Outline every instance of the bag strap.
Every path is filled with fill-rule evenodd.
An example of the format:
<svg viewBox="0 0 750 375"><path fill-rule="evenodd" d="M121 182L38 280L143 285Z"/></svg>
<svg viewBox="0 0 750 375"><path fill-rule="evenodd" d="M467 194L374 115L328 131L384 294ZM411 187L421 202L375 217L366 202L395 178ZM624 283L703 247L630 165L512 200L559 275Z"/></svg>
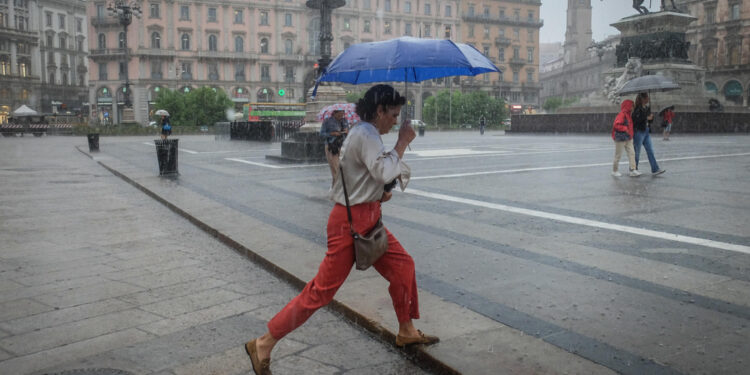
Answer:
<svg viewBox="0 0 750 375"><path fill-rule="evenodd" d="M344 173L341 164L339 165L340 171L340 176L345 196L346 207L347 209L348 219L350 226L350 230L353 236L358 234L354 231L352 216L349 202L348 195L345 183Z"/></svg>

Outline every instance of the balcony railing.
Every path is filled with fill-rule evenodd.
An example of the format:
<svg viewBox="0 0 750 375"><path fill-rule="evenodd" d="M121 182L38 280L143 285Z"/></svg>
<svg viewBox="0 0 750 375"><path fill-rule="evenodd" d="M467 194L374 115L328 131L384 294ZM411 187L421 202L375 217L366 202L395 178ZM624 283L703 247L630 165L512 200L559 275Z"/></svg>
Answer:
<svg viewBox="0 0 750 375"><path fill-rule="evenodd" d="M300 55L292 55L282 54L278 56L281 61L290 62L295 62L302 63L304 60L304 56Z"/></svg>
<svg viewBox="0 0 750 375"><path fill-rule="evenodd" d="M496 37L495 40L495 44L501 46L508 46L511 44L511 40L510 38L502 37Z"/></svg>
<svg viewBox="0 0 750 375"><path fill-rule="evenodd" d="M526 59L519 58L515 57L514 57L510 59L509 62L512 65L524 65L528 63Z"/></svg>
<svg viewBox="0 0 750 375"><path fill-rule="evenodd" d="M90 56L92 59L103 58L108 58L108 59L124 57L129 50L124 48L112 48L108 49L106 48L104 49L94 49L90 51Z"/></svg>
<svg viewBox="0 0 750 375"><path fill-rule="evenodd" d="M113 17L101 17L95 16L91 18L91 22L92 26L97 27L109 27L120 26L119 20Z"/></svg>
<svg viewBox="0 0 750 375"><path fill-rule="evenodd" d="M136 50L135 54L141 56L146 56L167 57L176 57L176 50L171 49L140 48Z"/></svg>
<svg viewBox="0 0 750 375"><path fill-rule="evenodd" d="M464 21L481 23L498 24L515 26L528 27L541 28L543 25L543 20L534 18L516 18L495 16L479 15L465 15L461 17Z"/></svg>
<svg viewBox="0 0 750 375"><path fill-rule="evenodd" d="M21 30L14 28L4 27L0 26L0 36L6 37L28 39L33 39L33 41L27 40L22 40L25 42L31 42L34 44L38 44L38 35L37 31L25 30Z"/></svg>
<svg viewBox="0 0 750 375"><path fill-rule="evenodd" d="M257 60L259 55L255 53L241 52L231 52L209 51L198 51L198 58L205 59L216 59L251 60Z"/></svg>

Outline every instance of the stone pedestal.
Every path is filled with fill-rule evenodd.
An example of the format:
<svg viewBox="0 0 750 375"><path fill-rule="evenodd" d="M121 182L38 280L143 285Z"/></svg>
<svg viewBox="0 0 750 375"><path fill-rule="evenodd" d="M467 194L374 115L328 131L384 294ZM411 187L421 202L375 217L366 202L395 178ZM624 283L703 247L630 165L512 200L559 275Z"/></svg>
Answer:
<svg viewBox="0 0 750 375"><path fill-rule="evenodd" d="M122 112L122 116L121 123L127 124L128 123L134 123L135 121L135 114L133 108L124 108Z"/></svg>
<svg viewBox="0 0 750 375"><path fill-rule="evenodd" d="M305 125L301 127L292 140L286 140L281 142L281 156L275 155L267 155L265 158L283 162L295 163L316 162L325 161L325 144L323 139L319 135L320 130L322 123L317 120L317 115L324 107L338 103L344 103L346 100L346 93L344 89L338 86L326 85L321 84L318 88L317 95L314 101L310 99L313 88L308 92L308 99L306 106Z"/></svg>
<svg viewBox="0 0 750 375"><path fill-rule="evenodd" d="M705 70L691 62L687 55L689 44L685 37L687 26L697 19L691 15L673 12L658 12L645 15L630 16L611 24L621 32L621 41L616 50L617 62L616 67L604 74L605 89L582 99L573 106L559 109L557 113L596 113L619 112L619 101L626 99L634 99L635 95L619 97L613 94L626 82L639 76L659 74L670 78L679 85L682 89L668 92L652 92L651 97L652 111L658 112L663 106L676 105L676 112L682 109L702 109L708 112L708 103L709 97L704 88Z"/></svg>

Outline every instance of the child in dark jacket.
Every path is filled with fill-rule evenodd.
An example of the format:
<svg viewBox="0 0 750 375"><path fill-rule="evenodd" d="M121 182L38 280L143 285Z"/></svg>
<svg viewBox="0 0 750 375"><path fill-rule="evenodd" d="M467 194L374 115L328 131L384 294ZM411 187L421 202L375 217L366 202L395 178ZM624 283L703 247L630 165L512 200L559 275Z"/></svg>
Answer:
<svg viewBox="0 0 750 375"><path fill-rule="evenodd" d="M621 110L613 123L612 136L616 146L613 167L612 176L619 177L623 175L618 170L620 159L624 148L628 156L630 175L632 177L637 177L641 175L636 168L635 155L633 144L633 122L631 115L634 103L632 100L626 100L621 103Z"/></svg>

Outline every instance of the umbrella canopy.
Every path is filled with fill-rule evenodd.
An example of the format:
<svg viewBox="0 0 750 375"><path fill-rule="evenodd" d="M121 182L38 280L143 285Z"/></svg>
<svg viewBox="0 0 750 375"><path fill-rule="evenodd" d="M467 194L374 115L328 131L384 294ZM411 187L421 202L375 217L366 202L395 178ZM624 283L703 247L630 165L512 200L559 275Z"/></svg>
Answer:
<svg viewBox="0 0 750 375"><path fill-rule="evenodd" d="M158 110L154 113L158 116L170 116L168 112L169 111L163 110L165 109L161 109L159 110Z"/></svg>
<svg viewBox="0 0 750 375"><path fill-rule="evenodd" d="M669 105L671 106L667 106L661 109L658 114L660 116L662 116L665 111L670 110L674 110L675 106L673 105Z"/></svg>
<svg viewBox="0 0 750 375"><path fill-rule="evenodd" d="M472 46L441 39L425 39L410 37L401 37L385 41L364 43L352 45L336 57L317 81L314 96L319 82L340 82L354 84L378 82L420 82L429 79L459 75L474 76L479 74L500 71L493 63Z"/></svg>
<svg viewBox="0 0 750 375"><path fill-rule="evenodd" d="M627 82L616 94L621 96L635 94L642 92L665 92L680 89L680 86L669 78L662 75L648 75L635 78Z"/></svg>
<svg viewBox="0 0 750 375"><path fill-rule="evenodd" d="M360 121L359 117L356 113L356 108L355 104L351 103L339 103L331 105L325 107L318 113L317 118L318 121L323 121L328 118L331 117L334 111L340 110L344 112L344 117L349 124Z"/></svg>
<svg viewBox="0 0 750 375"><path fill-rule="evenodd" d="M21 117L36 116L39 114L34 110L25 105L21 105L21 106L11 113L15 117Z"/></svg>

